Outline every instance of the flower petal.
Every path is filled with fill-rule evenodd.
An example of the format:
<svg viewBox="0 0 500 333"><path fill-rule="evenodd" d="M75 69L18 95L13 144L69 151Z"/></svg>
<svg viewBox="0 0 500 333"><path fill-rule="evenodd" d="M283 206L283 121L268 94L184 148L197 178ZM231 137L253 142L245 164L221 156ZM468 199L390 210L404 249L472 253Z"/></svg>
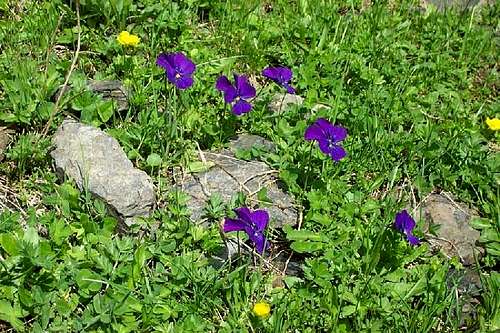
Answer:
<svg viewBox="0 0 500 333"><path fill-rule="evenodd" d="M295 89L291 86L289 84L285 83L283 86L286 88L288 93L290 94L294 94L296 93Z"/></svg>
<svg viewBox="0 0 500 333"><path fill-rule="evenodd" d="M192 86L193 82L193 78L189 76L184 76L177 79L177 81L175 83L176 87L182 90L186 89Z"/></svg>
<svg viewBox="0 0 500 333"><path fill-rule="evenodd" d="M251 215L252 214L251 210L247 207L242 207L234 210L237 215L239 218L240 219L246 223L246 225L250 225L252 224L252 220Z"/></svg>
<svg viewBox="0 0 500 333"><path fill-rule="evenodd" d="M224 232L241 231L245 230L246 224L245 222L240 219L235 219L225 218L223 229Z"/></svg>
<svg viewBox="0 0 500 333"><path fill-rule="evenodd" d="M283 82L287 82L291 81L293 74L292 70L286 67L279 67L278 69L280 77L280 78L282 81Z"/></svg>
<svg viewBox="0 0 500 333"><path fill-rule="evenodd" d="M344 127L340 126L331 126L333 127L329 127L329 133L331 137L335 143L339 142L345 139L347 135L347 131Z"/></svg>
<svg viewBox="0 0 500 333"><path fill-rule="evenodd" d="M250 233L247 232L250 240L255 244L256 251L261 254L263 253L265 249L269 248L270 245L266 238L262 232L258 232Z"/></svg>
<svg viewBox="0 0 500 333"><path fill-rule="evenodd" d="M236 89L238 93L239 96L245 99L248 99L253 97L256 95L256 91L254 87L249 83L248 78L244 75L239 76L235 75L235 81Z"/></svg>
<svg viewBox="0 0 500 333"><path fill-rule="evenodd" d="M347 155L346 152L343 147L336 145L330 149L330 153L329 154L334 161L338 161L345 157Z"/></svg>
<svg viewBox="0 0 500 333"><path fill-rule="evenodd" d="M418 245L420 244L420 240L411 233L407 233L409 234L406 234L408 242L412 245Z"/></svg>
<svg viewBox="0 0 500 333"><path fill-rule="evenodd" d="M292 78L293 74L291 70L289 68L285 67L268 67L262 71L262 75L268 78L273 80L282 85L289 82Z"/></svg>
<svg viewBox="0 0 500 333"><path fill-rule="evenodd" d="M167 54L163 53L157 57L156 64L161 67L167 70L167 68L171 68L172 67L169 61L169 58Z"/></svg>
<svg viewBox="0 0 500 333"><path fill-rule="evenodd" d="M317 123L314 123L308 127L305 132L304 136L305 140L320 140L320 139L325 137L325 136L322 129Z"/></svg>
<svg viewBox="0 0 500 333"><path fill-rule="evenodd" d="M278 68L272 67L267 67L262 71L262 75L265 77L275 81L279 79L279 72Z"/></svg>
<svg viewBox="0 0 500 333"><path fill-rule="evenodd" d="M217 79L216 84L215 86L217 90L221 91L225 91L231 88L235 89L234 88L229 80L226 76L222 75Z"/></svg>
<svg viewBox="0 0 500 333"><path fill-rule="evenodd" d="M323 118L318 118L316 121L316 123L323 131L326 136L328 134L334 131L334 127L327 119Z"/></svg>
<svg viewBox="0 0 500 333"><path fill-rule="evenodd" d="M263 210L257 210L252 213L251 214L251 219L255 226L258 231L263 231L266 227L269 221L269 215L267 211Z"/></svg>
<svg viewBox="0 0 500 333"><path fill-rule="evenodd" d="M395 223L394 222L394 227L401 232L406 233L411 233L414 228L416 224L414 220L408 213L406 210L402 210L402 211L396 214Z"/></svg>
<svg viewBox="0 0 500 333"><path fill-rule="evenodd" d="M166 75L168 80L175 85L177 85L176 81L177 83L178 78L176 78L176 74L175 69L174 69L171 67L168 68L170 69L166 69Z"/></svg>
<svg viewBox="0 0 500 333"><path fill-rule="evenodd" d="M238 116L245 113L249 112L252 108L252 105L246 101L242 99L240 99L233 105L232 109L233 113Z"/></svg>
<svg viewBox="0 0 500 333"><path fill-rule="evenodd" d="M196 65L187 57L181 52L179 52L172 55L172 61L173 65L179 73L183 75L187 75L191 74L195 71L196 67Z"/></svg>
<svg viewBox="0 0 500 333"><path fill-rule="evenodd" d="M327 138L323 137L318 140L320 150L325 154L327 155L331 155L332 148L331 147L331 142Z"/></svg>
<svg viewBox="0 0 500 333"><path fill-rule="evenodd" d="M226 103L231 103L235 100L237 96L237 92L235 88L232 86L231 86L225 91L224 92L224 99Z"/></svg>

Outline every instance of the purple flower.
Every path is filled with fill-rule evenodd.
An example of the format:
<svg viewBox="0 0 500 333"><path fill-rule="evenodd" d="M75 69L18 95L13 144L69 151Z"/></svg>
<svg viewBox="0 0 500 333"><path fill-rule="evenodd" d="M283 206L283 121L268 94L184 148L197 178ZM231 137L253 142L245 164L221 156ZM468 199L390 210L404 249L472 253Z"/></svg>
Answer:
<svg viewBox="0 0 500 333"><path fill-rule="evenodd" d="M235 115L240 115L248 112L252 109L252 105L246 100L255 96L256 92L255 88L249 83L248 78L244 75L240 75L234 74L234 78L235 84L233 85L226 76L220 76L217 80L216 85L216 89L224 93L224 98L225 102L232 105L232 110Z"/></svg>
<svg viewBox="0 0 500 333"><path fill-rule="evenodd" d="M263 76L270 79L287 89L288 93L295 94L295 89L289 85L293 75L291 69L284 67L268 67L263 70L262 73Z"/></svg>
<svg viewBox="0 0 500 333"><path fill-rule="evenodd" d="M406 210L402 210L401 212L397 213L395 218L394 227L399 231L405 234L409 243L412 245L418 245L420 242L420 240L412 234L413 230L416 224L414 220L408 213Z"/></svg>
<svg viewBox="0 0 500 333"><path fill-rule="evenodd" d="M188 88L193 85L193 80L192 75L196 69L196 65L182 53L180 52L178 53L173 53L167 54L163 53L158 56L156 63L159 66L165 69L168 80L172 83L178 88L182 90Z"/></svg>
<svg viewBox="0 0 500 333"><path fill-rule="evenodd" d="M246 207L235 209L237 217L236 219L225 218L223 229L224 232L239 231L245 231L250 239L255 245L257 252L262 254L269 246L264 234L264 230L269 222L269 214L264 210L257 210L253 212Z"/></svg>
<svg viewBox="0 0 500 333"><path fill-rule="evenodd" d="M346 151L339 144L339 142L345 139L347 135L347 131L344 127L332 125L329 121L323 118L319 118L310 126L306 130L304 136L306 140L318 140L320 150L325 154L329 155L334 161L338 161L346 156Z"/></svg>

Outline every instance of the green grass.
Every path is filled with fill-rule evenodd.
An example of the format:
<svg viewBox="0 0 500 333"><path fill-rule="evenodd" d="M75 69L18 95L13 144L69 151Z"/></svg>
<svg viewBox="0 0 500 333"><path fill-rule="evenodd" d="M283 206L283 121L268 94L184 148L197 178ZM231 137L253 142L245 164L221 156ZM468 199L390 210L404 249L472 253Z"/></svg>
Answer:
<svg viewBox="0 0 500 333"><path fill-rule="evenodd" d="M71 66L77 39L75 2L54 0L37 3L0 0L0 125L14 128L18 134L0 166L23 210L0 211L0 328L41 332L415 332L494 331L500 329L500 278L497 261L500 255L499 135L487 129L484 119L500 116L498 93L499 4L466 12L418 10L419 1L379 2L364 8L360 1L266 1L207 0L171 1L80 0L81 52L70 81L72 89L64 95L48 134L52 134L68 113L105 130L119 140L130 159L154 178L160 205L151 218L125 236L114 233L116 222L102 202L76 190L72 182L58 183L49 158L50 139L41 134L55 107L54 95ZM270 231L270 239L286 252L301 252L303 275L284 278L284 288L272 288L277 274L246 256L215 269L208 259L224 245L216 223L206 230L189 221L185 197L172 189L172 170L196 160L198 143L202 149L219 149L239 132L258 134L276 143L277 152L260 156L278 171L288 191L304 209L301 230ZM431 252L427 243L412 248L390 226L397 211L416 205L432 190L447 190L464 203L477 207L482 220L476 221L486 253L477 266L483 283L476 319L461 323L463 299L457 299L457 280L448 278L449 269L462 269L459 262ZM264 87L252 112L238 118L231 115L214 85L218 75L234 72L250 74ZM344 144L349 156L335 164L302 137L307 126L320 116L347 127L349 135ZM305 99L303 106L295 106L273 117L265 105L280 88L264 84L259 73L265 66L282 64L294 70L293 84ZM193 88L181 93L165 82L163 71L154 64L159 52L183 51L198 64ZM121 115L98 96L85 91L85 79L120 79L130 91L129 110ZM116 42L117 33L126 29L142 38L138 48L124 48ZM262 321L251 314L252 305L261 299L271 304L271 317ZM416 235L425 239L421 222ZM330 106L311 112L317 103ZM221 203L227 213L232 203Z"/></svg>

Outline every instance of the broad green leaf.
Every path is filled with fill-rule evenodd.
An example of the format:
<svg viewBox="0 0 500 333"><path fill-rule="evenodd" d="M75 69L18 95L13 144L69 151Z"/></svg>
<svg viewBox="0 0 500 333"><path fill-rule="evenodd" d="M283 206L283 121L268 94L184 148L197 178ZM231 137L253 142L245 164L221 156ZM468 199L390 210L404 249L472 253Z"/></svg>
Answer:
<svg viewBox="0 0 500 333"><path fill-rule="evenodd" d="M114 112L115 108L114 102L110 100L105 102L98 106L97 111L98 114L100 119L103 123L106 123L112 116Z"/></svg>
<svg viewBox="0 0 500 333"><path fill-rule="evenodd" d="M288 225L283 228L287 236L288 241L289 240L296 241L300 241L309 240L318 242L327 241L328 239L327 237L319 233L317 233L312 231L301 229L303 230L295 230L290 227Z"/></svg>
<svg viewBox="0 0 500 333"><path fill-rule="evenodd" d="M40 240L40 238L36 229L35 228L30 226L25 232L24 235L23 240L28 243L32 244L33 246L37 246Z"/></svg>
<svg viewBox="0 0 500 333"><path fill-rule="evenodd" d="M324 247L325 243L306 241L295 241L290 244L291 249L299 253L310 253L321 250Z"/></svg>
<svg viewBox="0 0 500 333"><path fill-rule="evenodd" d="M9 255L13 256L19 254L19 250L20 250L18 242L14 236L10 234L1 234L0 237L0 245Z"/></svg>
<svg viewBox="0 0 500 333"><path fill-rule="evenodd" d="M353 305L342 306L341 317L344 318L349 317L351 315L356 311L356 307L357 306Z"/></svg>
<svg viewBox="0 0 500 333"><path fill-rule="evenodd" d="M215 163L210 161L202 162L204 161L191 161L187 166L187 168L188 172L193 173L198 173L207 171L213 167L214 165L215 167Z"/></svg>
<svg viewBox="0 0 500 333"><path fill-rule="evenodd" d="M2 320L8 322L15 330L20 331L24 331L24 326L23 322L19 319L21 317L21 313L14 308L12 306L9 302L0 299L0 320Z"/></svg>
<svg viewBox="0 0 500 333"><path fill-rule="evenodd" d="M155 153L153 153L148 156L146 161L149 167L156 167L161 165L162 161L162 160L161 156Z"/></svg>
<svg viewBox="0 0 500 333"><path fill-rule="evenodd" d="M492 227L492 224L490 220L483 218L475 218L470 222L470 226L473 228L480 230Z"/></svg>

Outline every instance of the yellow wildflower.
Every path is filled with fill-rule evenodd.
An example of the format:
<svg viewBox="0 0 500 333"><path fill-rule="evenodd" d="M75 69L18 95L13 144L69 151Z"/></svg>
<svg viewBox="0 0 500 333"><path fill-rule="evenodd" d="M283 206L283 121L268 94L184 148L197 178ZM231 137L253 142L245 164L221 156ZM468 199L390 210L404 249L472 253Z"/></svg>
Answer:
<svg viewBox="0 0 500 333"><path fill-rule="evenodd" d="M140 38L136 35L130 34L130 33L126 31L123 31L118 35L117 40L121 45L128 46L134 46L134 47L138 45L140 41Z"/></svg>
<svg viewBox="0 0 500 333"><path fill-rule="evenodd" d="M259 302L255 304L253 308L253 312L257 317L261 318L265 318L269 316L271 309L270 305L264 302Z"/></svg>
<svg viewBox="0 0 500 333"><path fill-rule="evenodd" d="M490 119L489 116L486 120L486 124L488 125L490 129L496 131L496 130L500 130L500 119L496 118Z"/></svg>

